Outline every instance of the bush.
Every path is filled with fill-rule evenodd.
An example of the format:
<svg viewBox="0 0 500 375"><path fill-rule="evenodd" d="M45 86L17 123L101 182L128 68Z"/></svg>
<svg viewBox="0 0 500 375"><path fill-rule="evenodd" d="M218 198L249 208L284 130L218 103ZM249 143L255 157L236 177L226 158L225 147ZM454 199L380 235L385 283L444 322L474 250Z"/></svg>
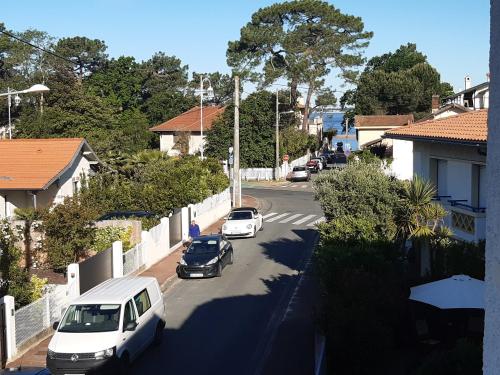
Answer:
<svg viewBox="0 0 500 375"><path fill-rule="evenodd" d="M2 295L12 295L15 299L16 309L28 304L41 297L43 288L47 279L41 279L35 276L30 277L29 272L20 267L21 251L14 245L18 239L10 227L9 222L5 220L0 222L0 249L1 253L0 260L0 270L2 278L0 285L0 292Z"/></svg>
<svg viewBox="0 0 500 375"><path fill-rule="evenodd" d="M439 279L448 277L459 274L465 274L478 279L484 280L485 272L485 242L473 243L452 240L444 242L431 242L431 249L433 254L432 271L432 276Z"/></svg>
<svg viewBox="0 0 500 375"><path fill-rule="evenodd" d="M315 194L316 198L320 203L327 219L331 221L340 220L344 223L348 221L358 227L359 231L354 228L342 228L342 223L330 224L336 228L342 230L352 231L371 239L378 238L392 239L396 232L396 226L394 220L394 213L400 202L400 193L403 186L401 182L384 174L379 162L350 162L345 169L331 171L321 174L314 182ZM369 229L371 233L364 232Z"/></svg>
<svg viewBox="0 0 500 375"><path fill-rule="evenodd" d="M87 255L87 251L92 247L94 241L95 231L94 221L97 215L94 208L84 204L83 205L79 195L74 197L66 197L63 203L55 206L52 210L44 215L43 226L45 233L44 246L48 254L48 260L55 271L64 271L68 264L76 262Z"/></svg>
<svg viewBox="0 0 500 375"><path fill-rule="evenodd" d="M123 252L131 248L131 242L132 228L130 227L126 228L122 227L117 227L110 226L106 227L96 228L94 242L91 248L91 250L98 253L105 250L109 249L115 241L122 241L123 247Z"/></svg>

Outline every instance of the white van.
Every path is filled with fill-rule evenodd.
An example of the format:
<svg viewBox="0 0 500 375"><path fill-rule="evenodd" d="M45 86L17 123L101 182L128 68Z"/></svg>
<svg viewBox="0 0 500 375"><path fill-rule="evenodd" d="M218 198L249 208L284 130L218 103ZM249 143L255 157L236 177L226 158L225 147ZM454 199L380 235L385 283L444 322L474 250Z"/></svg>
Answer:
<svg viewBox="0 0 500 375"><path fill-rule="evenodd" d="M49 344L47 356L47 366L53 375L65 374L126 373L131 362L152 343L160 344L163 336L165 310L161 291L156 279L151 277L123 277L105 281L79 297L68 307L61 321L54 324L56 331Z"/></svg>

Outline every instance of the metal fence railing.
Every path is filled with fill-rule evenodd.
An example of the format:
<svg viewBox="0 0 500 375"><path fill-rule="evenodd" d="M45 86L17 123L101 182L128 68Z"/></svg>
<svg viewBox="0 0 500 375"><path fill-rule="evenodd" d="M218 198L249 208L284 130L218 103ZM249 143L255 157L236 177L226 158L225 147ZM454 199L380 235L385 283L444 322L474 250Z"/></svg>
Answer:
<svg viewBox="0 0 500 375"><path fill-rule="evenodd" d="M69 301L67 295L67 285L59 285L39 299L30 304L23 307L15 311L15 319L16 323L15 327L16 345L18 348L24 343L42 332L49 327L56 321L60 320L64 311Z"/></svg>

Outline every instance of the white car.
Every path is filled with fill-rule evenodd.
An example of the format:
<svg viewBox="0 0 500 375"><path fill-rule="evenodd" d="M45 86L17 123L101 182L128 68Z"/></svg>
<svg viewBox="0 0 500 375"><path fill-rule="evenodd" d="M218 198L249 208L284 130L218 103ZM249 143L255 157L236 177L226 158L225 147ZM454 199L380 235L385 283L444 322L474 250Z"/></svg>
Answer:
<svg viewBox="0 0 500 375"><path fill-rule="evenodd" d="M258 210L252 207L243 207L241 208L233 209L222 226L222 234L228 237L255 237L257 232L258 231L263 229L263 220L262 216L258 211Z"/></svg>

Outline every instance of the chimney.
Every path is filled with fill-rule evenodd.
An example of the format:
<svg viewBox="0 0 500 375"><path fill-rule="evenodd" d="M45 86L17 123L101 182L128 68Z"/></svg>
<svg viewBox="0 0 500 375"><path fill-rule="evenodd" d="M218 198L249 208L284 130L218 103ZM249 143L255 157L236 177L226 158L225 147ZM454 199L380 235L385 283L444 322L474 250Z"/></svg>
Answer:
<svg viewBox="0 0 500 375"><path fill-rule="evenodd" d="M472 85L471 79L468 75L466 76L465 77L465 90L470 89Z"/></svg>
<svg viewBox="0 0 500 375"><path fill-rule="evenodd" d="M440 96L438 95L432 95L432 102L431 113L434 113L438 111L440 106Z"/></svg>

